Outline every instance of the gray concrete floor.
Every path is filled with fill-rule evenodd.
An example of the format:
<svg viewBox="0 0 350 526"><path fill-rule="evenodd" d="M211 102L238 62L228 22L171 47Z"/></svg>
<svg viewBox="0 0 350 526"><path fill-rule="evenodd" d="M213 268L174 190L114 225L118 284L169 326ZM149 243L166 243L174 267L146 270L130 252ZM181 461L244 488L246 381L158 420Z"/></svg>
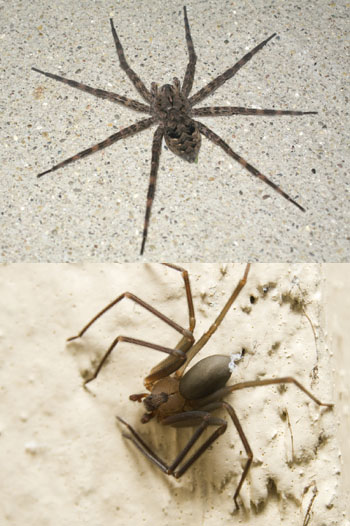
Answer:
<svg viewBox="0 0 350 526"><path fill-rule="evenodd" d="M304 206L307 211L303 213L245 170L216 146L204 139L197 164L187 164L163 148L145 256L145 260L238 261L328 261L343 262L349 260L349 207L347 169L349 133L345 123L347 90L346 82L349 66L345 59L349 25L345 2L263 2L189 0L186 5L198 59L193 93L230 66L273 31L279 34L235 76L202 105L238 105L320 111L316 116L268 118L244 116L202 119L239 153ZM93 97L31 71L32 66L141 100L139 96L119 66L110 30L109 17L113 15L127 58L148 86L153 81L168 83L175 76L183 77L187 61L182 8L183 0L165 3L161 1L81 1L14 0L3 7L1 16L2 110L0 261L136 261L139 257L150 165L152 130L146 131L40 179L36 175L58 162L96 143L142 117L126 108Z"/></svg>

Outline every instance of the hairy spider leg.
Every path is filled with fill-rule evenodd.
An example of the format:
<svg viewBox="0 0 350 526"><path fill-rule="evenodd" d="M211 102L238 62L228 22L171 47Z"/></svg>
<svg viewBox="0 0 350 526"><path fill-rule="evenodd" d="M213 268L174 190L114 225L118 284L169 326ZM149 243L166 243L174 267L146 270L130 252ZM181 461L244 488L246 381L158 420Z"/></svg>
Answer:
<svg viewBox="0 0 350 526"><path fill-rule="evenodd" d="M133 110L140 112L146 113L150 113L150 107L144 104L137 101L117 94L112 92L106 91L101 89L93 88L80 82L47 72L45 72L32 66L31 70L40 73L47 77L51 78L58 81L85 92L93 95L99 98L110 100L110 101L119 103Z"/></svg>
<svg viewBox="0 0 350 526"><path fill-rule="evenodd" d="M191 112L192 116L221 116L244 115L254 115L269 116L288 115L297 116L309 114L316 114L319 112L313 111L304 111L265 109L250 108L240 107L203 107L199 108L194 108Z"/></svg>
<svg viewBox="0 0 350 526"><path fill-rule="evenodd" d="M121 130L99 143L98 143L91 147L78 153L71 157L61 162L49 169L37 175L37 177L41 177L46 174L57 170L73 162L89 155L105 148L124 138L128 137L135 134L148 128L155 123L155 119L152 117L147 119L142 120L128 127Z"/></svg>
<svg viewBox="0 0 350 526"><path fill-rule="evenodd" d="M192 88L195 74L195 68L197 57L195 52L189 24L187 16L187 11L185 6L184 11L185 33L187 46L188 50L189 60L186 70L181 92L187 98Z"/></svg>
<svg viewBox="0 0 350 526"><path fill-rule="evenodd" d="M128 64L125 57L123 49L114 26L113 19L110 19L110 22L113 36L121 68L125 71L129 78L132 82L141 95L147 102L151 103L152 98L151 94L144 84L140 78L131 68Z"/></svg>
<svg viewBox="0 0 350 526"><path fill-rule="evenodd" d="M162 140L164 135L163 127L159 126L154 134L152 148L151 168L150 177L147 196L145 217L144 221L144 225L142 241L140 255L143 255L147 237L149 223L156 185L156 180L159 166L159 162L161 151Z"/></svg>
<svg viewBox="0 0 350 526"><path fill-rule="evenodd" d="M249 52L233 66L228 69L222 74L210 82L196 93L189 98L189 102L191 106L195 105L211 94L237 73L253 56L267 44L270 40L276 36L276 32L269 37L263 41Z"/></svg>
<svg viewBox="0 0 350 526"><path fill-rule="evenodd" d="M206 137L215 144L221 147L228 155L234 159L239 163L248 171L253 175L265 182L267 184L286 199L292 203L302 211L305 212L305 209L294 200L278 186L269 179L250 164L243 158L232 150L229 145L214 132L206 126L198 121L195 121L199 127L199 131Z"/></svg>

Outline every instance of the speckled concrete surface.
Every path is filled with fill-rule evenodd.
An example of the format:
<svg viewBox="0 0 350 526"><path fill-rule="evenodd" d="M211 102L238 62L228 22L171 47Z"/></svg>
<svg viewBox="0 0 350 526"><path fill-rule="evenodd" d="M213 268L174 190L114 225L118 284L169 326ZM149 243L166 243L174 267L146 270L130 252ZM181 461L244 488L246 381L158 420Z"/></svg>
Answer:
<svg viewBox="0 0 350 526"><path fill-rule="evenodd" d="M346 175L348 130L344 124L348 65L344 59L348 28L347 2L336 2L254 2L189 0L186 5L198 59L193 93L230 66L264 38L276 31L278 35L233 78L202 105L239 105L320 111L316 116L268 118L234 117L202 119L240 154L280 186L307 209L305 215L261 182L255 179L214 145L204 139L197 164L187 164L163 148L145 258L156 261L165 256L171 260L219 261L224 260L349 261L349 212ZM141 100L118 63L108 19L113 16L128 59L147 85L152 81L171 82L174 75L183 76L187 61L182 8L183 0L164 3L160 1L81 1L13 0L1 8L2 112L0 257L2 261L133 261L139 259L151 154L152 129L40 179L35 175L56 163L102 140L116 131L140 119L140 115L107 101L100 100L30 71L32 66Z"/></svg>

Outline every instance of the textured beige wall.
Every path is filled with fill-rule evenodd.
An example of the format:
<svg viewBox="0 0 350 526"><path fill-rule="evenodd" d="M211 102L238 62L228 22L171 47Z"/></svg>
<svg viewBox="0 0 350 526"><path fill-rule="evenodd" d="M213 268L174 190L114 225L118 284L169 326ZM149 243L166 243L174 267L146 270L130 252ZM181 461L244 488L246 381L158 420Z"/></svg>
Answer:
<svg viewBox="0 0 350 526"><path fill-rule="evenodd" d="M89 525L143 523L183 525L195 521L208 526L229 523L266 526L267 521L301 526L315 491L309 525L345 525L343 492L348 482L345 472L341 480L337 435L345 441L349 423L346 379L348 371L343 360L348 339L344 336L341 321L346 325L349 297L344 291L342 274L350 267L320 269L317 265L252 265L248 283L222 325L200 355L248 351L232 377L232 382L292 374L323 401L336 401L338 405L333 412L318 407L291 384L285 391L272 386L236 392L229 400L236 409L255 455L253 466L240 492L245 508L232 518L233 496L246 456L233 426L180 481L164 476L125 441L115 420L116 415L122 416L137 428L164 458L171 459L184 444L190 432L163 428L154 421L143 427L139 420L143 409L128 400L129 394L143 391L142 378L160 357L154 352L126 345L120 347L88 392L83 389L80 371L90 368L117 334L125 334L169 345L177 342L177 334L129 301L116 308L78 342L67 345L65 339L73 335L106 303L125 290L131 290L183 325L187 324L186 304L180 274L159 265L36 265L4 265L0 269L0 387L0 460L2 468L0 522L7 525ZM244 265L193 265L186 265L190 272L197 319L196 337L209 327L243 272ZM333 286L324 289L323 272Z"/></svg>
<svg viewBox="0 0 350 526"><path fill-rule="evenodd" d="M348 497L350 493L350 453L349 449L350 423L350 353L349 349L350 341L350 264L328 264L323 266L325 281L325 290L324 303L325 307L327 336L332 354L333 374L335 386L334 394L336 403L335 412L337 418L338 434L342 457L342 485L345 497L344 502L344 513L349 519L350 515L350 503Z"/></svg>

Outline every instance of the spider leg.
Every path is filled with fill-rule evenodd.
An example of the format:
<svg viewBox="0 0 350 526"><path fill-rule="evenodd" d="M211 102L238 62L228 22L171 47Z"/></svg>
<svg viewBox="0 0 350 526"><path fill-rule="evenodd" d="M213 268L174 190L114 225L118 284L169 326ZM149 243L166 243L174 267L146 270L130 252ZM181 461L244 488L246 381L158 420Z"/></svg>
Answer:
<svg viewBox="0 0 350 526"><path fill-rule="evenodd" d="M195 121L199 127L199 131L211 141L215 144L219 146L230 156L242 165L248 171L252 174L260 179L270 186L277 192L281 195L286 199L291 202L302 211L305 212L305 209L295 201L286 193L282 190L274 183L264 175L251 165L243 158L232 150L229 145L225 142L215 133L203 124L198 121Z"/></svg>
<svg viewBox="0 0 350 526"><path fill-rule="evenodd" d="M196 322L194 310L193 300L190 283L188 272L183 268L173 264L167 263L163 263L163 265L178 271L181 272L184 281L187 300L189 317L189 331L193 332L195 327Z"/></svg>
<svg viewBox="0 0 350 526"><path fill-rule="evenodd" d="M156 179L159 165L159 161L161 150L162 139L164 134L163 128L160 125L154 133L152 148L151 170L147 198L146 210L144 224L143 235L141 249L140 254L143 254L147 237L149 221L151 212L151 209L154 197L156 184Z"/></svg>
<svg viewBox="0 0 350 526"><path fill-rule="evenodd" d="M181 267L171 264L164 263L164 265L169 267L182 273L187 299L189 318L189 329L185 329L165 315L138 297L129 292L125 292L112 301L92 318L82 329L77 335L67 339L68 343L83 336L88 329L102 316L109 310L126 297L144 308L180 333L182 337L180 341L167 358L161 362L151 370L149 375L145 378L145 383L146 387L151 386L153 382L170 374L176 370L181 366L184 360L180 360L175 351L180 351L182 358L194 342L193 332L195 325L195 319L193 302L188 272ZM123 337L118 337L113 343L106 353L93 377L88 380L88 382L94 379L97 375L107 357L120 340L125 341L130 341L130 338L127 340ZM156 350L163 350L161 348L153 346ZM142 341L140 345L150 346L148 344L145 345Z"/></svg>
<svg viewBox="0 0 350 526"><path fill-rule="evenodd" d="M227 70L209 83L201 89L191 97L189 99L190 106L194 106L216 90L228 80L234 76L239 70L244 65L276 35L275 33L262 42L249 52L240 60L233 66Z"/></svg>
<svg viewBox="0 0 350 526"><path fill-rule="evenodd" d="M292 377L283 377L281 378L277 378L260 380L241 382L231 386L227 386L222 389L227 391L227 393L246 388L254 387L259 386L274 385L279 384L292 383L301 390L319 406L325 406L331 408L334 406L330 403L323 403L318 399L298 381Z"/></svg>
<svg viewBox="0 0 350 526"><path fill-rule="evenodd" d="M186 358L186 354L184 351L177 349L173 349L142 340L137 339L125 336L118 336L112 343L105 353L96 369L94 373L91 377L84 381L84 386L88 383L95 379L98 375L107 358L115 348L119 342L125 342L163 352L173 357L172 364L166 369L165 367L159 374L159 378L165 377L173 372L184 362Z"/></svg>
<svg viewBox="0 0 350 526"><path fill-rule="evenodd" d="M241 488L250 468L253 458L253 454L248 441L242 428L236 413L231 405L226 402L221 402L221 404L228 412L236 428L245 450L248 457L244 468L238 485L235 491L233 499L235 503L236 509L240 509L239 508L237 501L238 496Z"/></svg>
<svg viewBox="0 0 350 526"><path fill-rule="evenodd" d="M234 290L219 314L214 322L210 327L198 340L191 348L187 353L186 362L177 370L176 375L181 376L183 375L184 371L190 362L199 351L203 348L222 322L224 318L246 283L250 267L250 264L248 263L245 268L244 274L236 286Z"/></svg>
<svg viewBox="0 0 350 526"><path fill-rule="evenodd" d="M110 100L114 102L117 102L136 111L147 113L150 113L150 107L137 101L117 94L112 92L105 91L101 89L96 89L89 86L73 80L60 76L51 73L45 72L34 67L31 68L31 69L48 77L56 80L66 84L70 86L91 94L97 97Z"/></svg>
<svg viewBox="0 0 350 526"><path fill-rule="evenodd" d="M308 114L318 114L314 111L295 111L285 110L263 109L250 108L238 107L202 107L200 108L195 108L191 111L191 115L199 117L200 116L221 116L244 115L255 115L270 116L287 115L298 116Z"/></svg>
<svg viewBox="0 0 350 526"><path fill-rule="evenodd" d="M237 501L241 488L250 468L253 458L253 453L250 447L249 443L243 430L237 415L234 409L230 404L223 400L200 407L202 411L208 411L210 412L223 407L229 414L242 442L244 448L248 457L241 476L240 480L236 489L233 497L237 511L240 508Z"/></svg>
<svg viewBox="0 0 350 526"><path fill-rule="evenodd" d="M175 427L179 427L198 426L191 438L182 450L171 464L166 463L146 444L138 433L126 422L121 417L116 417L122 424L126 426L131 434L123 433L123 436L131 441L141 452L145 456L161 469L166 475L172 475L176 478L180 478L187 470L204 452L221 435L226 431L227 425L226 421L220 418L212 416L208 411L190 411L179 413L165 418L162 422L165 425L171 425ZM209 437L190 457L181 468L175 471L178 466L182 461L203 433L208 426L219 426Z"/></svg>
<svg viewBox="0 0 350 526"><path fill-rule="evenodd" d="M189 22L188 23L187 12L185 5L184 7L184 13L185 31L189 57L189 61L186 70L181 92L184 96L188 96L192 88L195 72L195 67L197 59L190 31Z"/></svg>
<svg viewBox="0 0 350 526"><path fill-rule="evenodd" d="M189 319L189 330L192 335L196 323L194 311L193 300L188 273L184 268L172 264L164 263L162 264L182 273L182 276L184 281L187 300ZM152 368L148 376L144 380L144 385L148 388L157 380L163 376L163 371L171 367L174 361L173 357L169 356ZM175 348L184 351L188 355L194 342L194 338L190 341L188 337L184 335ZM176 370L176 375L180 377L183 373ZM177 369L182 365L181 363Z"/></svg>
<svg viewBox="0 0 350 526"><path fill-rule="evenodd" d="M166 465L154 451L145 443L140 434L136 432L132 426L126 422L122 417L116 416L117 420L124 424L133 436L129 435L125 433L122 433L125 438L127 438L133 442L136 447L148 458L152 460L163 472L166 472Z"/></svg>
<svg viewBox="0 0 350 526"><path fill-rule="evenodd" d="M128 127L123 129L116 133L112 135L103 141L85 150L80 152L73 156L63 161L49 169L37 175L38 178L48 173L55 171L64 166L89 155L106 147L107 147L121 139L125 138L146 129L156 122L154 118L149 118L140 121Z"/></svg>
<svg viewBox="0 0 350 526"><path fill-rule="evenodd" d="M178 324L147 303L138 297L133 294L129 292L125 292L119 296L105 307L89 321L77 335L67 339L68 342L72 341L83 336L86 331L104 314L118 303L125 298L127 298L133 301L172 327L181 334L185 337L192 342L194 341L191 328L187 330L183 328Z"/></svg>
<svg viewBox="0 0 350 526"><path fill-rule="evenodd" d="M114 26L113 19L110 19L110 22L113 36L121 68L125 71L129 78L141 95L146 101L150 103L152 99L151 94L137 74L131 69L126 60L123 49Z"/></svg>

